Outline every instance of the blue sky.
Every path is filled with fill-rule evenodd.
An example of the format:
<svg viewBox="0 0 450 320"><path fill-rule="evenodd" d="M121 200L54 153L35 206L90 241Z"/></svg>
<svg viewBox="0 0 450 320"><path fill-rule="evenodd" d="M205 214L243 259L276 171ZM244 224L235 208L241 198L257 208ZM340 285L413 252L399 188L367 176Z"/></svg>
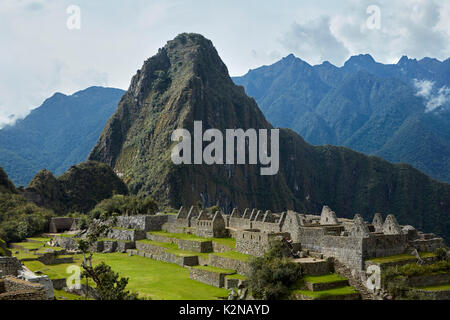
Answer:
<svg viewBox="0 0 450 320"><path fill-rule="evenodd" d="M450 57L450 0L381 0L377 1L285 0L270 1L242 0L166 0L162 1L136 0L0 0L0 40L2 44L0 55L0 127L26 114L56 92L69 94L93 85L109 86L127 89L132 76L141 66L144 60L156 53L157 49L181 32L198 32L212 40L232 75L242 75L250 69L266 64L270 64L291 53L313 65L326 60L340 66L353 54L371 53L378 62L396 63L403 54L419 59L427 55L443 60ZM66 24L70 15L65 11L71 5L77 5L81 11L81 29L69 30ZM368 28L367 20L371 15L366 12L370 5L376 5L380 13L380 28Z"/></svg>

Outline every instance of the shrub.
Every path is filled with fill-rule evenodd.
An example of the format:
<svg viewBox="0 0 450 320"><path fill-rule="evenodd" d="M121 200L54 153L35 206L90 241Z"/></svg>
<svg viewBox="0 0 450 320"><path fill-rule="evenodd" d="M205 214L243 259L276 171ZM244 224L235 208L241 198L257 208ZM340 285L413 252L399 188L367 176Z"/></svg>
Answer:
<svg viewBox="0 0 450 320"><path fill-rule="evenodd" d="M276 300L286 298L289 296L290 289L301 277L301 268L298 264L294 263L288 258L283 255L284 249L284 244L280 241L274 241L270 243L270 247L263 257L254 258L250 263L250 271L248 277L249 288L255 299Z"/></svg>
<svg viewBox="0 0 450 320"><path fill-rule="evenodd" d="M435 253L436 256L438 261L442 261L447 260L447 250L443 248L437 248L434 253Z"/></svg>
<svg viewBox="0 0 450 320"><path fill-rule="evenodd" d="M101 201L91 212L91 218L100 218L105 219L114 215L129 215L148 214L152 214L156 213L159 209L157 204L152 198L148 197L142 199L135 196L114 195L112 198L106 199Z"/></svg>

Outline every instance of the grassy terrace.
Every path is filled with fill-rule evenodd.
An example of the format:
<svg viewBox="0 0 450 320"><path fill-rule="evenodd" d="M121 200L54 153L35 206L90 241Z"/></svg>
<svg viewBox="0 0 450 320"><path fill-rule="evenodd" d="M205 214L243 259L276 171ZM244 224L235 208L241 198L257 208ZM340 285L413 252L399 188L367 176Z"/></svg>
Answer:
<svg viewBox="0 0 450 320"><path fill-rule="evenodd" d="M93 257L93 265L97 264L103 261L112 267L114 271L119 273L121 276L129 278L129 283L127 287L130 291L136 292L142 297L148 297L157 300L208 300L222 298L226 297L229 292L225 289L218 288L190 279L189 278L189 270L178 265L137 256L129 256L123 253L113 253L107 254L95 253ZM66 272L67 267L73 265L81 265L82 255L74 255L74 263L70 264L63 264L47 266L37 261L25 262L25 265L33 271L39 270L50 277L52 279L65 278L69 276ZM80 298L71 295L67 298ZM58 290L57 297L60 292Z"/></svg>
<svg viewBox="0 0 450 320"><path fill-rule="evenodd" d="M199 241L211 241L228 246L231 248L235 248L236 246L236 240L233 238L205 238L197 236L192 234L178 233L170 233L163 231L152 231L147 233L172 238L184 240Z"/></svg>
<svg viewBox="0 0 450 320"><path fill-rule="evenodd" d="M229 275L227 275L226 277L227 279L231 279L246 280L247 279L246 276L239 274L235 273L237 274Z"/></svg>
<svg viewBox="0 0 450 320"><path fill-rule="evenodd" d="M353 287L349 286L327 290L319 291L315 291L303 290L297 289L292 291L293 294L300 294L309 297L313 299L323 299L328 297L344 295L356 294L358 293Z"/></svg>
<svg viewBox="0 0 450 320"><path fill-rule="evenodd" d="M14 243L12 244L18 246L22 249L11 248L12 254L20 260L23 259L28 259L32 258L37 259L39 256L33 253L45 253L46 250L61 251L65 249L58 247L52 247L45 244L48 238L30 238L37 242L28 242ZM27 252L27 250L32 250L34 251Z"/></svg>
<svg viewBox="0 0 450 320"><path fill-rule="evenodd" d="M72 234L62 233L63 234L58 234L58 236L63 237L69 238L73 238L75 235L76 234Z"/></svg>
<svg viewBox="0 0 450 320"><path fill-rule="evenodd" d="M231 259L243 261L248 262L253 258L254 258L253 256L241 253L234 251L226 251L228 252L224 252L212 253L212 255L223 257Z"/></svg>
<svg viewBox="0 0 450 320"><path fill-rule="evenodd" d="M317 276L305 276L304 275L303 280L310 283L331 283L346 280L348 279L344 277L344 276L333 273L332 274Z"/></svg>
<svg viewBox="0 0 450 320"><path fill-rule="evenodd" d="M441 285L432 286L422 287L417 287L413 289L418 289L428 291L450 291L450 284L445 284Z"/></svg>
<svg viewBox="0 0 450 320"><path fill-rule="evenodd" d="M399 254L401 255L396 255L392 256L382 257L368 259L365 261L370 261L370 262L383 264L384 263L398 262L407 260L416 259L416 257L412 255L408 254ZM432 252L423 252L418 254L422 258L426 258L433 257L436 255Z"/></svg>
<svg viewBox="0 0 450 320"><path fill-rule="evenodd" d="M142 239L144 240L138 240L137 242L145 243L146 244L158 246L162 247L166 249L166 252L172 253L178 256L198 256L207 259L209 255L209 253L203 253L188 251L183 250L179 249L177 245L173 243L159 242L146 239Z"/></svg>
<svg viewBox="0 0 450 320"><path fill-rule="evenodd" d="M217 273L227 273L231 274L236 273L236 271L231 269L227 269L219 268L211 266L195 266L191 268L207 271Z"/></svg>
<svg viewBox="0 0 450 320"><path fill-rule="evenodd" d="M36 242L45 243L51 240L51 238L45 237L34 237L26 239L32 242Z"/></svg>

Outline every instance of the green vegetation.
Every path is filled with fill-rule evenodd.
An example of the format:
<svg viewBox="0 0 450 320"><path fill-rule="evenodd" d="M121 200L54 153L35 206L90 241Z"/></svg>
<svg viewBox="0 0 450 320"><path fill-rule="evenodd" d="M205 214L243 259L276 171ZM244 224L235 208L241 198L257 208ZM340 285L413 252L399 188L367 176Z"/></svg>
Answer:
<svg viewBox="0 0 450 320"><path fill-rule="evenodd" d="M121 275L130 278L127 287L131 292L139 293L139 297L160 300L209 300L227 297L228 291L207 285L197 281L189 279L189 270L178 265L137 256L131 256L121 253L113 253L107 254L95 253L92 260L93 264L104 262L110 266ZM67 278L70 275L66 273L67 267L76 264L80 265L82 260L82 255L74 255L74 263L70 264L49 265L45 265L38 261L34 261L24 262L25 265L33 271L39 270L53 279Z"/></svg>
<svg viewBox="0 0 450 320"><path fill-rule="evenodd" d="M10 178L17 186L26 186L40 169L46 168L58 176L62 174L72 165L85 161L90 151L96 142L100 131L113 113L124 91L119 89L98 87L91 87L68 96L57 92L40 106L30 106L35 110L22 120L17 122L12 127L0 129L0 165L4 167Z"/></svg>
<svg viewBox="0 0 450 320"><path fill-rule="evenodd" d="M92 267L93 266L82 264L83 267L82 278L90 279L94 281L95 285L96 292L98 293L100 300L138 300L138 295L135 293L130 293L130 291L126 290L129 278L120 277L120 275L112 270L112 268L104 262L102 262Z"/></svg>
<svg viewBox="0 0 450 320"><path fill-rule="evenodd" d="M84 295L83 297L81 296L69 293L63 290L54 290L54 295L57 300L85 300L85 299Z"/></svg>
<svg viewBox="0 0 450 320"><path fill-rule="evenodd" d="M5 242L1 239L0 240L0 256L11 256L11 251L9 250L8 249Z"/></svg>
<svg viewBox="0 0 450 320"><path fill-rule="evenodd" d="M226 269L210 266L199 266L201 265L197 266L191 267L195 269L203 270L216 273L227 273L232 274L236 272L235 270L230 269Z"/></svg>
<svg viewBox="0 0 450 320"><path fill-rule="evenodd" d="M424 103L415 97L416 90L411 84L413 79L422 73L437 76L421 76L432 81L449 81L448 73L443 65L431 71L419 63L410 63L388 66L377 63L369 56L354 56L339 69L330 64L311 66L292 55L272 65L254 70L241 77L232 78L236 84L244 86L248 95L254 97L267 118L275 127L290 128L294 130L310 143L317 145L341 145L368 154L377 154L391 162L400 163L408 163L438 180L450 182L449 142L450 130L448 113L433 114L424 112Z"/></svg>
<svg viewBox="0 0 450 320"><path fill-rule="evenodd" d="M417 260L417 259L414 255L406 254L402 254L398 255L382 257L368 259L365 261L368 261L381 264L394 262L398 262L408 260ZM436 253L430 252L423 252L418 254L421 258L425 258L434 257Z"/></svg>
<svg viewBox="0 0 450 320"><path fill-rule="evenodd" d="M286 249L286 244L280 241L271 241L269 250L265 253L263 257L258 257L253 259L250 264L250 270L248 275L249 290L256 299L273 300L278 300L286 298L290 295L291 290L289 289L302 277L300 264L293 263L291 259L284 256L283 253Z"/></svg>
<svg viewBox="0 0 450 320"><path fill-rule="evenodd" d="M348 279L344 277L344 276L333 273L330 274L318 276L304 276L303 279L305 282L314 283L329 283L341 281L346 280Z"/></svg>
<svg viewBox="0 0 450 320"><path fill-rule="evenodd" d="M16 194L4 193L0 193L0 238L8 243L23 240L28 237L44 232L48 227L50 219L55 214L50 210L41 208L32 203L28 202L23 196Z"/></svg>
<svg viewBox="0 0 450 320"><path fill-rule="evenodd" d="M108 165L93 161L88 161L71 167L63 174L56 179L49 170L41 170L24 190L25 194L32 199L38 197L40 206L50 208L59 214L75 213L77 212L86 213L93 209L100 201L110 198L115 194L123 195L128 193L127 187Z"/></svg>
<svg viewBox="0 0 450 320"><path fill-rule="evenodd" d="M415 276L426 276L438 274L446 274L450 273L450 261L443 260L432 264L424 265L419 265L415 263L407 264L403 266L398 266L390 267L383 271L382 278L383 283L385 283L387 291L392 295L394 299L402 300L404 299L413 300L426 299L421 293L411 289L408 285L408 279Z"/></svg>
<svg viewBox="0 0 450 320"><path fill-rule="evenodd" d="M441 284L443 285L430 286L422 287L418 287L414 289L418 289L428 291L450 291L450 284Z"/></svg>
<svg viewBox="0 0 450 320"><path fill-rule="evenodd" d="M246 276L239 274L235 273L237 274L229 275L227 275L226 278L231 279L246 280L247 278Z"/></svg>
<svg viewBox="0 0 450 320"><path fill-rule="evenodd" d="M320 291L315 291L303 290L297 289L292 291L292 294L298 294L303 295L309 297L313 299L325 299L329 297L331 297L343 295L358 294L357 290L350 286L347 286L343 287L326 290Z"/></svg>
<svg viewBox="0 0 450 320"><path fill-rule="evenodd" d="M158 210L158 206L154 200L150 197L146 197L142 199L136 196L115 195L110 198L103 200L99 203L96 206L91 212L92 217L95 218L103 217L104 218L110 217L114 215L126 215L149 214L155 214Z"/></svg>

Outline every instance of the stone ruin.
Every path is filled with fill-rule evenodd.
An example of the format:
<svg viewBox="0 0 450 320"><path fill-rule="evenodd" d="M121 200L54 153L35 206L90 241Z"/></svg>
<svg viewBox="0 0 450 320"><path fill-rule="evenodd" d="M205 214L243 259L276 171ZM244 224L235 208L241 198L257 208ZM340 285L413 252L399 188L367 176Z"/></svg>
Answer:
<svg viewBox="0 0 450 320"><path fill-rule="evenodd" d="M380 213L375 214L372 223L367 222L357 213L353 219L339 218L328 206L324 206L320 215L301 214L290 210L280 213L247 208L241 211L235 207L230 215L225 215L218 211L213 213L206 210L199 210L195 207L187 208L181 207L177 215L164 214L128 216L117 217L117 228L110 232L107 239L99 242L95 250L101 252L125 251L135 248L138 240L145 239L147 231L157 231L162 230L172 233L188 233L207 238L232 237L236 239L236 252L260 256L267 250L271 239L290 239L292 244L293 252L304 250L318 253L325 257L332 257L352 270L360 271L364 270L365 260L372 258L396 255L411 252L413 248L420 252L430 252L445 245L442 238L437 237L433 234L428 234L420 232L411 226L400 226L393 215L389 215L384 219ZM56 238L57 243L65 247L74 245L75 241L70 238ZM186 247L186 250L193 251L198 249Z"/></svg>
<svg viewBox="0 0 450 320"><path fill-rule="evenodd" d="M54 298L52 281L46 276L38 276L23 266L16 257L4 257L0 256L0 300L48 300Z"/></svg>

